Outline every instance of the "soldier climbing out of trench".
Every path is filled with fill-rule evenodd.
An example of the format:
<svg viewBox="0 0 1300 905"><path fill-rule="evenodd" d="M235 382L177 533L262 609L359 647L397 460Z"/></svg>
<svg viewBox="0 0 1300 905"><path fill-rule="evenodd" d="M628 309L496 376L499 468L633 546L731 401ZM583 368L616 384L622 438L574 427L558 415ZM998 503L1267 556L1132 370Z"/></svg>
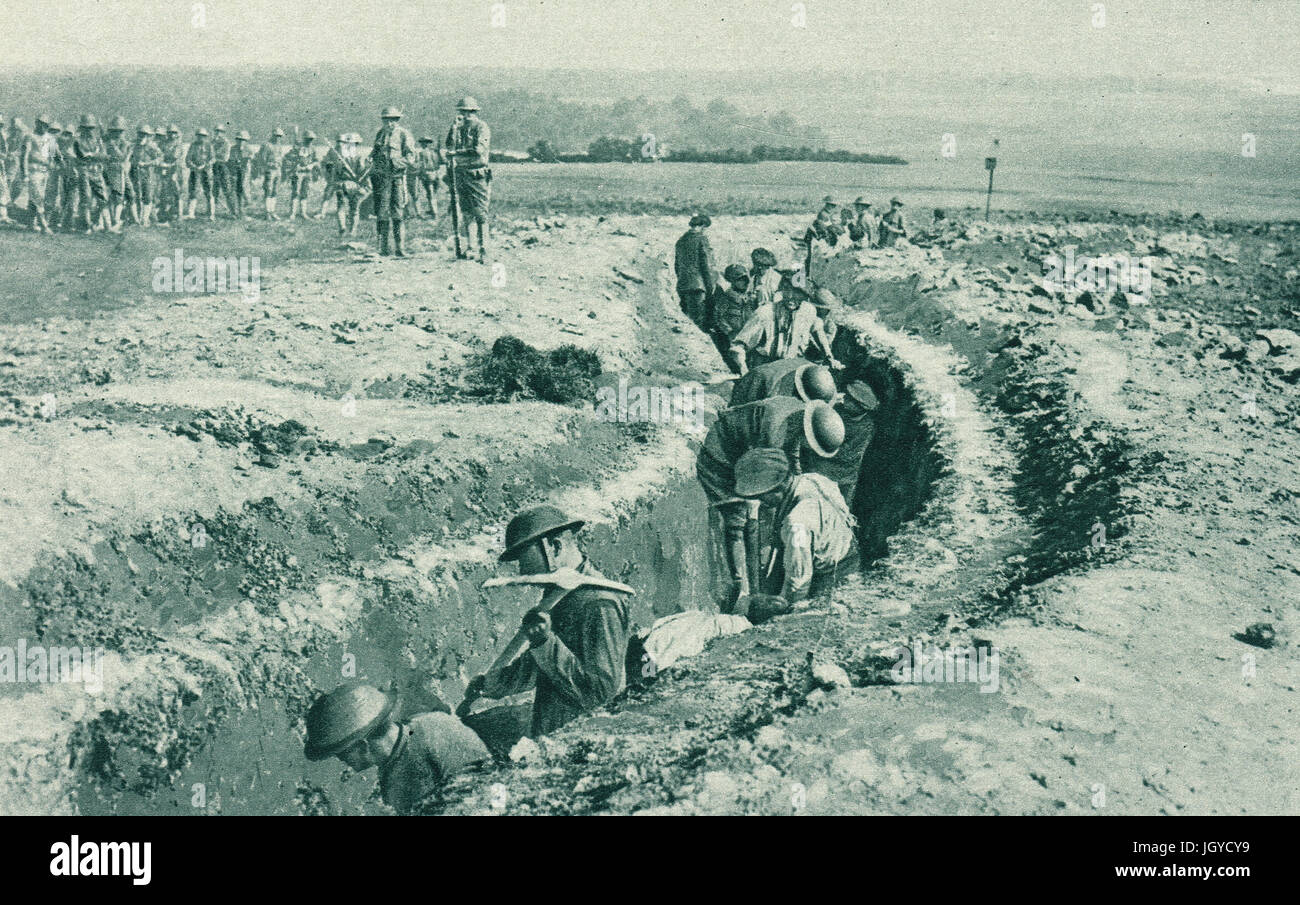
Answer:
<svg viewBox="0 0 1300 905"><path fill-rule="evenodd" d="M758 505L735 494L735 463L753 448L777 448L784 452L794 473L804 472L809 457L829 458L837 452L844 439L844 425L832 407L824 401L805 402L792 396L779 396L723 410L710 430L697 457L697 475L712 508L721 517L723 554L728 574L728 591L721 607L724 613L733 612L737 602L759 587L759 558Z"/></svg>
<svg viewBox="0 0 1300 905"><path fill-rule="evenodd" d="M501 698L535 688L531 728L532 737L548 734L586 711L601 707L624 689L626 678L626 658L631 629L627 598L634 593L631 588L606 578L593 566L578 544L577 533L585 522L571 518L555 507L542 505L518 514L507 526L501 562L518 561L519 576L489 580L484 587L521 584L543 588L540 602L525 614L519 632L486 673L471 679L457 714L468 717L472 703L480 697Z"/></svg>
<svg viewBox="0 0 1300 905"><path fill-rule="evenodd" d="M422 804L437 794L448 778L462 769L490 759L489 751L477 734L449 712L425 712L403 720L396 719L397 697L367 684L347 684L319 697L307 714L305 757L316 762L334 756L358 773L377 765L382 800L403 816L418 813Z"/></svg>

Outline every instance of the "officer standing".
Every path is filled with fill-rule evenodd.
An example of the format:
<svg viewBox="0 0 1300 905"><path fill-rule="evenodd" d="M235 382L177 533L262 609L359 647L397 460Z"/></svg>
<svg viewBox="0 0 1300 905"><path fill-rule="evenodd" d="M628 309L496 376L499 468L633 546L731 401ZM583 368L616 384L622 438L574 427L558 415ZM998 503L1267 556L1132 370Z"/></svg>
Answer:
<svg viewBox="0 0 1300 905"><path fill-rule="evenodd" d="M393 254L397 257L405 257L403 221L409 200L407 178L408 170L417 164L417 150L411 133L397 123L403 114L396 107L388 106L381 113L382 125L376 134L372 150L372 170L371 175L380 254L389 254L390 223Z"/></svg>
<svg viewBox="0 0 1300 905"><path fill-rule="evenodd" d="M285 177L289 180L291 191L291 205L290 220L297 219L300 215L304 220L309 217L306 206L311 183L318 170L318 163L312 145L316 138L315 132L307 131L302 137L299 145L289 150L284 159L283 166Z"/></svg>
<svg viewBox="0 0 1300 905"><path fill-rule="evenodd" d="M709 302L718 282L712 250L705 231L711 226L711 218L703 214L695 214L689 221L688 230L675 242L674 259L677 292L681 309L702 331L708 332L709 322Z"/></svg>
<svg viewBox="0 0 1300 905"><path fill-rule="evenodd" d="M418 185L413 191L417 194L423 193L429 209L428 218L436 221L438 213L438 205L437 196L443 167L441 150L437 147L435 139L431 136L422 136L419 141ZM418 217L418 202L413 198L412 207Z"/></svg>
<svg viewBox="0 0 1300 905"><path fill-rule="evenodd" d="M75 131L70 124L64 126L58 137L59 149L57 176L59 187L60 209L58 213L61 229L68 230L73 228L80 209L80 185L76 166L75 143Z"/></svg>
<svg viewBox="0 0 1300 905"><path fill-rule="evenodd" d="M455 196L461 219L465 224L465 234L467 246L471 237L470 222L477 224L480 262L485 263L492 174L490 166L490 128L478 115L479 103L472 97L466 96L457 103L458 117L448 134L446 144L455 179Z"/></svg>
<svg viewBox="0 0 1300 905"><path fill-rule="evenodd" d="M880 219L879 228L878 243L880 247L893 247L899 239L907 237L908 233L903 217L902 209L904 204L899 197L893 197L890 202L890 210Z"/></svg>
<svg viewBox="0 0 1300 905"><path fill-rule="evenodd" d="M227 127L221 123L214 127L214 134L211 141L212 159L211 169L212 175L212 198L214 207L217 200L223 198L231 215L235 214L230 195L230 182L228 166L232 143L227 133Z"/></svg>
<svg viewBox="0 0 1300 905"><path fill-rule="evenodd" d="M122 116L116 116L109 124L105 148L107 156L105 171L105 177L108 188L110 201L110 224L108 228L114 232L120 232L123 224L123 215L127 205L134 203L134 187L128 178L133 150L133 146L124 134L128 124Z"/></svg>
<svg viewBox="0 0 1300 905"><path fill-rule="evenodd" d="M196 138L188 150L185 160L189 173L189 189L188 194L189 206L188 219L195 219L198 191L202 190L207 200L208 216L209 221L215 220L215 199L213 193L213 180L212 176L213 150L209 137L209 131L205 128L199 128L196 133Z"/></svg>
<svg viewBox="0 0 1300 905"><path fill-rule="evenodd" d="M248 203L252 178L253 156L248 149L249 133L242 129L235 137L225 166L227 177L227 198L233 217L243 220L248 219L243 206Z"/></svg>
<svg viewBox="0 0 1300 905"><path fill-rule="evenodd" d="M76 158L84 227L87 236L98 229L103 229L109 216L108 207L108 189L104 175L107 154L104 142L97 132L98 122L93 114L84 114L79 123L77 139L74 143L74 153Z"/></svg>
<svg viewBox="0 0 1300 905"><path fill-rule="evenodd" d="M161 150L155 142L152 128L145 123L137 129L137 140L134 146L129 173L129 178L133 188L134 201L132 209L132 217L134 222L144 228L148 228L157 194L158 172L163 160Z"/></svg>
<svg viewBox="0 0 1300 905"><path fill-rule="evenodd" d="M284 158L290 150L281 142L286 132L277 126L271 133L270 140L262 145L256 157L256 170L261 175L265 209L268 220L279 220L276 210L277 196Z"/></svg>
<svg viewBox="0 0 1300 905"><path fill-rule="evenodd" d="M57 164L59 150L55 127L47 116L37 116L34 134L26 140L20 160L20 173L27 187L28 207L32 214L33 229L38 232L52 232L46 216L47 202L57 195L57 181L51 183L50 176Z"/></svg>
<svg viewBox="0 0 1300 905"><path fill-rule="evenodd" d="M173 123L168 127L160 145L162 161L159 171L159 216L171 222L179 222L184 215L183 180L184 149L179 126Z"/></svg>

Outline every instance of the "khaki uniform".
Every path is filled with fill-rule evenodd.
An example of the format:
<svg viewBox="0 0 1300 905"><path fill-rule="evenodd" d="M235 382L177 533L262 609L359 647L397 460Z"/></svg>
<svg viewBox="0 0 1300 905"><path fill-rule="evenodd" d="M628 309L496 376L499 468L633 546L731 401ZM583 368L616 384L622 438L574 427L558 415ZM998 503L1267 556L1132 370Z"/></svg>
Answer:
<svg viewBox="0 0 1300 905"><path fill-rule="evenodd" d="M151 136L137 141L135 146L130 169L130 178L133 185L137 202L142 205L151 205L157 202L159 171L163 161L163 153Z"/></svg>
<svg viewBox="0 0 1300 905"><path fill-rule="evenodd" d="M57 137L49 132L42 134L33 134L27 140L22 154L20 170L27 187L29 209L43 220L48 209L52 212L58 198L57 169L60 152ZM51 180L52 173L56 177Z"/></svg>
<svg viewBox="0 0 1300 905"><path fill-rule="evenodd" d="M219 198L225 198L228 209L234 214L235 210L231 197L231 181L229 167L230 156L233 145L232 141L223 133L218 132L211 141L212 157L211 165L213 197L214 201Z"/></svg>
<svg viewBox="0 0 1300 905"><path fill-rule="evenodd" d="M549 605L553 634L546 644L528 649L506 667L486 675L483 696L498 698L535 688L531 733L533 737L548 734L581 714L605 704L625 688L626 677L626 657L631 628L625 593L597 586L581 586L569 592L555 586L544 592L541 607ZM586 559L577 571L602 580L603 576Z"/></svg>
<svg viewBox="0 0 1300 905"><path fill-rule="evenodd" d="M189 170L188 189L188 200L195 202L201 189L208 202L210 211L215 212L215 199L213 195L212 167L213 157L212 145L206 140L196 140L190 146L185 158L186 165Z"/></svg>
<svg viewBox="0 0 1300 905"><path fill-rule="evenodd" d="M261 146L255 159L255 169L262 179L263 195L265 199L274 198L277 194L282 172L283 162L289 150L288 146L267 142Z"/></svg>
<svg viewBox="0 0 1300 905"><path fill-rule="evenodd" d="M485 222L489 215L492 173L490 166L490 130L487 124L472 112L466 114L458 125L454 124L448 132L446 144L449 150L468 153L458 153L454 162L457 203L463 216L474 221Z"/></svg>
<svg viewBox="0 0 1300 905"><path fill-rule="evenodd" d="M417 164L418 154L415 142L410 132L395 122L386 122L376 134L372 149L372 185L376 218L381 221L394 220L403 221L409 200L407 177L408 171Z"/></svg>
<svg viewBox="0 0 1300 905"><path fill-rule="evenodd" d="M477 735L453 715L434 712L416 715L406 722L398 724L400 735L394 750L379 769L379 783L383 800L401 815L418 814L422 805L434 799L449 777L471 765L489 760L489 751Z"/></svg>
<svg viewBox="0 0 1300 905"><path fill-rule="evenodd" d="M858 567L859 560L855 532L856 522L834 481L819 474L804 474L793 477L791 488L780 508L776 521L778 543L775 568L767 579L767 593L777 594L792 602L827 593L837 581Z"/></svg>
<svg viewBox="0 0 1300 905"><path fill-rule="evenodd" d="M319 165L314 152L309 146L295 146L288 151L283 160L283 173L291 188L291 201L300 201L305 202L310 190L310 184L318 169Z"/></svg>

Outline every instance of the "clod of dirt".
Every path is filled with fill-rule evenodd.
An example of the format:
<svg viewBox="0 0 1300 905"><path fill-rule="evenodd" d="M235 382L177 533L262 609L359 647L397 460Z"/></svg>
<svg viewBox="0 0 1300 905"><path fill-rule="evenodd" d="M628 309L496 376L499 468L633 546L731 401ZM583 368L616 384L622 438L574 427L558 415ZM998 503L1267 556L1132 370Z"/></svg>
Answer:
<svg viewBox="0 0 1300 905"><path fill-rule="evenodd" d="M1274 646L1276 639L1276 633L1271 623L1258 622L1250 625L1242 632L1234 634L1235 639L1248 644L1268 650Z"/></svg>
<svg viewBox="0 0 1300 905"><path fill-rule="evenodd" d="M506 335L496 340L490 351L470 363L467 383L473 393L498 401L521 398L534 398L561 404L569 404L594 398L595 392L594 379L603 373L599 358L594 352L567 344L543 353L514 336Z"/></svg>

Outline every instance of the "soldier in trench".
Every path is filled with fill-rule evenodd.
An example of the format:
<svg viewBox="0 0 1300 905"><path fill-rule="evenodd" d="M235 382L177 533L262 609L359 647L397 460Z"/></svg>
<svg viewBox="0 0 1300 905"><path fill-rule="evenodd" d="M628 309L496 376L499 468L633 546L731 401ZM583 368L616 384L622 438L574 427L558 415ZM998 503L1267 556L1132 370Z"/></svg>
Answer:
<svg viewBox="0 0 1300 905"><path fill-rule="evenodd" d="M519 562L519 577L501 582L539 585L543 590L540 602L524 616L519 632L487 672L471 679L457 713L468 718L470 706L479 698L501 698L535 688L531 727L532 737L548 734L586 711L602 706L624 689L626 677L625 662L631 628L627 599L632 589L604 577L591 563L577 542L577 532L585 522L571 518L554 506L539 506L520 513L507 526L501 562Z"/></svg>
<svg viewBox="0 0 1300 905"><path fill-rule="evenodd" d="M735 492L738 497L759 501L763 512L771 514L774 541L771 555L763 570L761 589L766 595L776 595L793 608L804 606L809 598L826 595L841 581L859 568L859 554L855 531L857 523L835 482L824 475L813 473L796 474L791 470L788 457L782 449L758 448L746 453L735 465Z"/></svg>
<svg viewBox="0 0 1300 905"><path fill-rule="evenodd" d="M831 406L822 401L806 402L791 396L779 396L723 410L710 430L697 457L697 475L712 509L717 511L722 523L722 550L728 574L728 591L721 607L724 613L732 613L738 601L757 589L759 582L759 554L758 507L735 493L735 463L753 448L779 448L787 456L793 472L802 472L811 457L828 458L836 454L844 438L844 425Z"/></svg>
<svg viewBox="0 0 1300 905"><path fill-rule="evenodd" d="M306 715L307 738L304 755L313 762L334 756L358 773L377 765L382 800L402 815L418 814L422 804L434 798L451 775L490 758L489 751L477 734L449 712L423 712L406 719L396 718L397 698L368 684L343 685L319 697Z"/></svg>

